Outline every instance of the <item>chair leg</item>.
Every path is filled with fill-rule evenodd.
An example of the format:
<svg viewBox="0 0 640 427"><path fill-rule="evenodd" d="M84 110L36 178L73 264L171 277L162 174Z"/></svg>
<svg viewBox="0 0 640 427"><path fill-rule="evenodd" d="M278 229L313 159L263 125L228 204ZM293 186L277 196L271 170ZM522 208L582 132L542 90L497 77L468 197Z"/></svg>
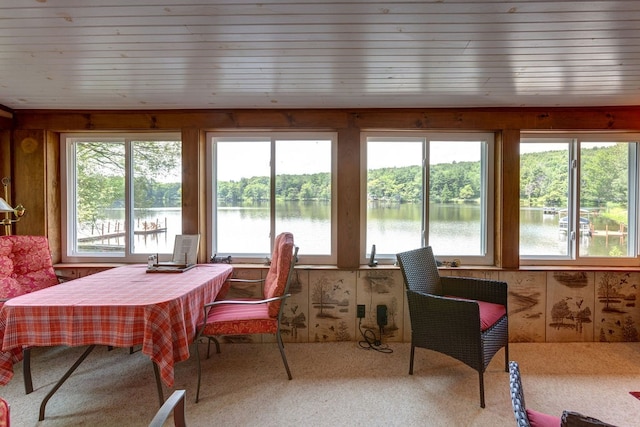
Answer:
<svg viewBox="0 0 640 427"><path fill-rule="evenodd" d="M505 372L509 372L509 347L508 342L505 346Z"/></svg>
<svg viewBox="0 0 640 427"><path fill-rule="evenodd" d="M197 381L197 390L196 394L195 403L198 403L199 399L199 395L201 380L201 363L199 349L199 344L198 340L196 340L195 345L196 349L197 369L198 380Z"/></svg>
<svg viewBox="0 0 640 427"><path fill-rule="evenodd" d="M484 386L483 376L483 372L479 371L479 380L480 400L480 404L481 408L485 408Z"/></svg>
<svg viewBox="0 0 640 427"><path fill-rule="evenodd" d="M215 343L216 349L216 353L219 354L220 352L220 346L219 342L216 338L211 336L207 336L208 341L207 346L207 360L210 356L210 345L212 341Z"/></svg>
<svg viewBox="0 0 640 427"><path fill-rule="evenodd" d="M23 349L23 374L25 389L25 394L30 394L33 390L32 378L31 374L30 361L30 349L31 348L27 347Z"/></svg>
<svg viewBox="0 0 640 427"><path fill-rule="evenodd" d="M276 333L278 345L284 365L288 376L288 379L291 381L292 377L288 364L284 350L284 347L279 328L278 329L277 335Z"/></svg>
<svg viewBox="0 0 640 427"><path fill-rule="evenodd" d="M415 351L415 347L412 343L410 353L410 360L409 375L413 375L414 357Z"/></svg>
<svg viewBox="0 0 640 427"><path fill-rule="evenodd" d="M198 365L197 370L198 377L196 394L195 403L198 403L199 399L199 395L201 383L201 363L199 349L199 337L195 340L196 352L196 356ZM207 340L207 360L210 355L210 347L212 340L215 344L216 348L216 353L220 353L220 346L219 342L215 337L211 336L206 336Z"/></svg>

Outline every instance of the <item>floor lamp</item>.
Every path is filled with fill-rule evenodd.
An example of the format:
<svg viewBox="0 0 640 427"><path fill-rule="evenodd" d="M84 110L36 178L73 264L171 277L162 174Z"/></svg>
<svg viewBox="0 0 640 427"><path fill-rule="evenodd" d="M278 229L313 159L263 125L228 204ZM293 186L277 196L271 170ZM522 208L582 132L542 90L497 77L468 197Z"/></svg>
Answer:
<svg viewBox="0 0 640 427"><path fill-rule="evenodd" d="M1 181L4 188L4 198L0 197L0 213L4 213L5 217L0 220L0 224L5 226L5 235L12 235L11 225L19 221L25 213L25 208L21 204L13 208L11 206L8 201L10 201L8 191L8 186L11 181L9 177L4 177ZM12 213L16 217L14 218L12 217Z"/></svg>

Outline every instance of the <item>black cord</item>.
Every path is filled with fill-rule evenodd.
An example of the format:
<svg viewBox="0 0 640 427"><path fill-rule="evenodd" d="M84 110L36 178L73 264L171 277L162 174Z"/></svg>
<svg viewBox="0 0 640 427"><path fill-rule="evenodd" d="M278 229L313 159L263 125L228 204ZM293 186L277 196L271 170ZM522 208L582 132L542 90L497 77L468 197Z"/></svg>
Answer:
<svg viewBox="0 0 640 427"><path fill-rule="evenodd" d="M373 350L384 353L391 353L394 351L386 345L382 345L381 340L383 333L383 329L380 325L380 340L378 339L373 331L369 329L365 329L364 333L361 326L362 318L360 318L358 327L364 339L358 342L359 346L363 349L368 350Z"/></svg>

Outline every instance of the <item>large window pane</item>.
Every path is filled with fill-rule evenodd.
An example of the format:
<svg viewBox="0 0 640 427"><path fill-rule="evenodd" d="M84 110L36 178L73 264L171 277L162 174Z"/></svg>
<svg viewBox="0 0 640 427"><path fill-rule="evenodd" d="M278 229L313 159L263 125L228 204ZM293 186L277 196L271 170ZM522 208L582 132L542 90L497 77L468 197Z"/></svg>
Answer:
<svg viewBox="0 0 640 427"><path fill-rule="evenodd" d="M62 259L68 261L90 257L94 260L112 260L120 258L124 261L144 261L147 254L154 253L165 254L172 253L175 234L182 234L181 193L181 142L176 138L166 138L159 135L87 135L67 134L62 137L65 149L64 165L66 180L64 196L65 237L66 250Z"/></svg>
<svg viewBox="0 0 640 427"><path fill-rule="evenodd" d="M634 257L636 253L637 193L637 136L626 134L609 135L581 134L562 136L534 135L523 136L521 141L520 186L521 209L520 214L520 253L526 262L534 264L537 259L551 261L556 258L561 262L575 262L592 264L625 265L623 258Z"/></svg>
<svg viewBox="0 0 640 427"><path fill-rule="evenodd" d="M566 142L521 142L520 150L520 256L529 256L567 257L570 253L570 246L567 237L571 235L572 222L568 221L570 205L569 201L570 175L570 140Z"/></svg>
<svg viewBox="0 0 640 427"><path fill-rule="evenodd" d="M276 181L275 185L276 201L276 234L285 231L293 232L297 245L304 248L304 253L308 255L331 255L331 249L331 140L276 140Z"/></svg>
<svg viewBox="0 0 640 427"><path fill-rule="evenodd" d="M580 205L581 209L580 222L580 255L595 257L624 257L628 255L629 195L629 143L582 142L580 146Z"/></svg>
<svg viewBox="0 0 640 427"><path fill-rule="evenodd" d="M181 143L177 141L132 141L133 185L133 195L134 207L133 214L129 217L134 221L129 228L137 231L133 240L133 253L172 253L176 234L182 234L181 159Z"/></svg>
<svg viewBox="0 0 640 427"><path fill-rule="evenodd" d="M80 254L97 253L106 253L124 255L125 229L124 218L125 196L125 143L111 142L79 142L74 143L76 164L75 174L76 180L73 187L75 191L75 231L73 243L76 252Z"/></svg>
<svg viewBox="0 0 640 427"><path fill-rule="evenodd" d="M270 254L270 226L271 174L270 169L271 147L270 140L219 139L216 143L215 165L217 198L215 219L216 245L216 252L227 254Z"/></svg>
<svg viewBox="0 0 640 427"><path fill-rule="evenodd" d="M423 197L423 140L399 141L392 138L382 139L370 138L367 144L367 210L366 243L367 251L375 244L378 255L393 254L421 246L424 210Z"/></svg>
<svg viewBox="0 0 640 427"><path fill-rule="evenodd" d="M214 253L220 255L232 255L235 259L252 262L261 261L270 254L271 244L276 235L285 231L293 232L296 243L300 248L300 259L313 263L324 263L335 262L333 213L334 205L332 194L334 134L322 133L287 133L236 135L217 134L210 134L213 162L211 170L214 193L213 198L211 245Z"/></svg>
<svg viewBox="0 0 640 427"><path fill-rule="evenodd" d="M433 246L436 255L451 258L465 258L464 262L478 264L490 263L492 259L489 239L491 195L490 163L488 143L493 137L487 134L446 134L417 136L387 135L365 135L367 165L366 188L366 256L369 257L371 246L376 245L377 256L394 262L396 253L428 245Z"/></svg>
<svg viewBox="0 0 640 427"><path fill-rule="evenodd" d="M429 227L428 242L438 254L462 256L481 256L485 254L485 216L486 198L481 162L484 142L476 141L429 141Z"/></svg>

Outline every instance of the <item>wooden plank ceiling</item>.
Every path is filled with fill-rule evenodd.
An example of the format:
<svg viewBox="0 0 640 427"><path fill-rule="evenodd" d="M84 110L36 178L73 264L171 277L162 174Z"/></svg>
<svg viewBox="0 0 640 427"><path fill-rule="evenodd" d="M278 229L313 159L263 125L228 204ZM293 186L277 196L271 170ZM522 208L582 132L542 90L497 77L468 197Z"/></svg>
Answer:
<svg viewBox="0 0 640 427"><path fill-rule="evenodd" d="M583 106L640 105L640 1L529 1L449 0L427 1L347 1L289 0L253 2L246 0L1 0L0 5L0 104L12 109L332 108Z"/></svg>

